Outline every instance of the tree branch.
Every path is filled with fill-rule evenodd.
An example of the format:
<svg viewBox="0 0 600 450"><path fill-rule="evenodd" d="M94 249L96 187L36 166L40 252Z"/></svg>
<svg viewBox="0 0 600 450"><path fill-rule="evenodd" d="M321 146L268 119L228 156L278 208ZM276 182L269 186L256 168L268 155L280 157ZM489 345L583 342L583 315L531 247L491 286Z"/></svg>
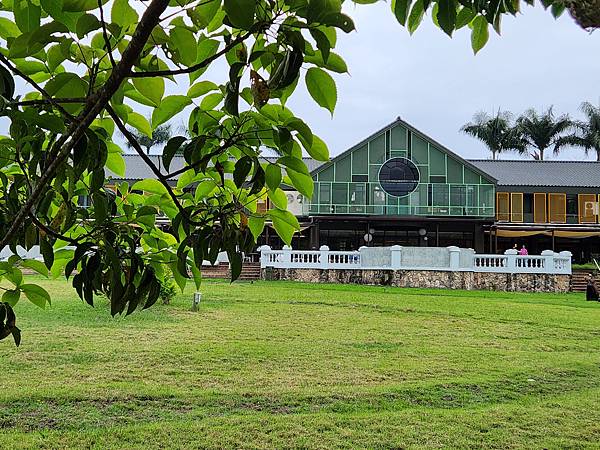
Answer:
<svg viewBox="0 0 600 450"><path fill-rule="evenodd" d="M116 64L112 54L112 49L109 38L105 21L103 8L103 4L102 0L98 0L98 5L99 9L104 41L105 41L105 48L110 60L111 64L114 68Z"/></svg>
<svg viewBox="0 0 600 450"><path fill-rule="evenodd" d="M137 72L131 72L127 77L133 78L156 77L162 77L183 74L188 74L204 68L217 59L225 54L234 47L248 38L252 33L248 32L233 40L220 51L209 57L199 63L184 69L168 70Z"/></svg>
<svg viewBox="0 0 600 450"><path fill-rule="evenodd" d="M109 104L105 107L119 130L128 141L130 145L138 154L146 164L152 171L157 178L166 189L169 195L182 215L190 224L197 225L206 225L202 222L198 222L194 221L190 218L188 212L183 207L168 182L168 178L163 175L143 149L131 132L126 128L124 124Z"/></svg>
<svg viewBox="0 0 600 450"><path fill-rule="evenodd" d="M41 93L44 98L53 106L72 121L76 119L69 113L48 94L48 92L32 79L21 71L8 60L4 55L0 53L0 61L10 70L16 75L20 77L34 87L37 91Z"/></svg>
<svg viewBox="0 0 600 450"><path fill-rule="evenodd" d="M83 111L69 128L66 134L56 141L49 154L51 162L39 179L35 188L21 209L14 218L8 231L0 240L0 248L4 247L23 224L33 207L47 190L47 186L63 161L71 152L75 145L89 127L97 115L107 106L110 99L117 90L126 76L130 73L134 63L141 53L153 29L160 19L160 15L168 6L169 0L152 0L141 19L128 46L124 51L121 59L102 88L95 94L88 97ZM48 94L41 88L45 97L54 102ZM5 57L0 54L0 61L7 61ZM60 110L65 110L59 106Z"/></svg>
<svg viewBox="0 0 600 450"><path fill-rule="evenodd" d="M34 214L30 214L29 216L32 221L36 226L47 234L52 236L58 239L60 239L66 242L77 245L79 241L61 234L49 227L42 223Z"/></svg>
<svg viewBox="0 0 600 450"><path fill-rule="evenodd" d="M31 100L16 102L12 103L12 105L19 106L41 106L46 105L53 104L51 100L42 99L38 100ZM75 104L77 103L82 104L86 102L86 98L65 98L55 99L53 103L62 104Z"/></svg>

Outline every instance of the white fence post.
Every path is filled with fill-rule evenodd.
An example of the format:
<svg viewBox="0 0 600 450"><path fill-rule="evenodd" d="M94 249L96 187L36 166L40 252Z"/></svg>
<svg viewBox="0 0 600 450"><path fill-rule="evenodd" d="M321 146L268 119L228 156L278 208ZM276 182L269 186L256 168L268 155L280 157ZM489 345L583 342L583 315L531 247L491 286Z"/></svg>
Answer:
<svg viewBox="0 0 600 450"><path fill-rule="evenodd" d="M323 245L319 248L320 254L320 267L323 269L327 269L329 266L329 248L327 245Z"/></svg>
<svg viewBox="0 0 600 450"><path fill-rule="evenodd" d="M455 246L448 246L447 249L449 252L449 266L450 270L458 270L460 267L460 248L459 248Z"/></svg>
<svg viewBox="0 0 600 450"><path fill-rule="evenodd" d="M285 265L282 267L290 267L291 263L292 248L288 245L284 245L282 248L282 260L281 262Z"/></svg>
<svg viewBox="0 0 600 450"><path fill-rule="evenodd" d="M398 245L393 245L390 250L391 250L391 268L395 270L401 269L402 247Z"/></svg>
<svg viewBox="0 0 600 450"><path fill-rule="evenodd" d="M267 264L269 260L269 254L271 251L271 247L267 245L262 245L264 246L260 246L257 250L261 253L260 260L260 264L261 268L263 268L267 267Z"/></svg>
<svg viewBox="0 0 600 450"><path fill-rule="evenodd" d="M545 250L541 252L541 256L545 257L544 258L544 272L547 273L552 274L556 272L555 264L554 261L555 255L557 255L554 251L550 250Z"/></svg>
<svg viewBox="0 0 600 450"><path fill-rule="evenodd" d="M516 249L509 249L504 252L506 256L506 270L510 273L516 273L517 271L517 265L516 263L518 252Z"/></svg>

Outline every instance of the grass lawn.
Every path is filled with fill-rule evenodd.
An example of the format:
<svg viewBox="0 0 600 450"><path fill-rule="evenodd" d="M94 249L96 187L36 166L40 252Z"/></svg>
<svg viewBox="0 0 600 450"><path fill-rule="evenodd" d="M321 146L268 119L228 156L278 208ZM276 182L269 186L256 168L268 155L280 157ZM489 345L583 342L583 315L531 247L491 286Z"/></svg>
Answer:
<svg viewBox="0 0 600 450"><path fill-rule="evenodd" d="M22 300L15 308L24 340L18 350L9 339L0 342L0 448L218 448L229 447L264 448L358 448L439 447L468 448L600 448L600 304L585 302L582 294L557 295L427 290L270 282L245 283L205 282L200 312L190 312L191 290L168 306L160 305L126 318L110 318L106 301L100 298L95 309L83 304L63 281L41 281L53 297L52 307L43 311Z"/></svg>

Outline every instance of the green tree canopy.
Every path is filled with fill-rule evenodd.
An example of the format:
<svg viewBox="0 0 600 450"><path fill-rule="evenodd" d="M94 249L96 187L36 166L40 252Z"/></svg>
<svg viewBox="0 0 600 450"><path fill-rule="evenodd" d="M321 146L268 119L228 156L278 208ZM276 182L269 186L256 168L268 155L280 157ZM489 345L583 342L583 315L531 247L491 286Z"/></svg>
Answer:
<svg viewBox="0 0 600 450"><path fill-rule="evenodd" d="M564 146L570 146L582 148L587 156L593 150L596 154L597 161L600 161L600 107L595 106L588 102L583 102L580 108L586 117L586 121L575 121L573 124L574 132L568 135L559 137L556 141L554 151L556 155Z"/></svg>
<svg viewBox="0 0 600 450"><path fill-rule="evenodd" d="M491 116L484 112L479 112L473 117L473 121L466 124L461 128L461 131L481 141L487 146L491 153L494 160L498 157L500 153L508 151L517 151L523 153L526 149L526 143L522 138L517 128L511 125L511 114L507 112L498 111L495 116Z"/></svg>
<svg viewBox="0 0 600 450"><path fill-rule="evenodd" d="M21 271L25 267L46 275L66 274L82 299L92 305L94 294L104 293L110 300L112 314L129 314L138 308L148 308L157 300L165 267L169 267L182 290L189 278L199 283L202 260L214 261L221 250L228 253L234 279L240 274L242 252L250 250L268 219L285 242L289 242L299 223L281 202L264 213L257 212L257 200L265 196L281 198L279 183L291 185L307 197L312 197L313 182L302 160L303 151L320 161L329 158L325 144L285 105L302 76L315 103L333 112L338 99L331 72L347 72L343 58L334 52L339 34L354 31L354 21L343 12L340 0L0 0L0 115L9 123L8 134L0 139L0 250L8 245L16 255L0 263L0 275L12 285L4 291L0 310L1 336L19 336L13 308L23 296L43 308L51 299L41 287L25 283ZM399 22L413 32L429 10L435 23L449 36L457 29L470 26L474 51L486 44L489 25L499 30L502 15L518 13L521 1L467 0L394 0L392 10ZM148 136L180 112L187 116L188 132L170 139L165 147L161 169L154 164L128 126ZM118 129L152 172L155 178L105 189L106 169L122 175L125 167L120 146L112 139ZM16 256L18 245L28 249L39 243L44 261L28 261ZM169 169L174 153L181 152L187 164L180 170ZM274 164L263 159L263 148L274 148L281 156ZM154 226L159 213L169 219L168 232ZM556 16L565 8L562 2L546 3ZM190 87L186 95L171 94L174 85ZM78 206L80 195L92 199L89 209ZM137 111L142 106L151 110L150 121Z"/></svg>
<svg viewBox="0 0 600 450"><path fill-rule="evenodd" d="M521 116L517 120L517 127L522 137L527 143L528 146L534 149L531 154L534 159L539 160L543 160L545 151L549 148L553 147L556 153L561 147L556 145L562 136L571 129L573 124L568 115L562 115L555 117L552 106L546 111L539 115L534 109L529 109Z"/></svg>

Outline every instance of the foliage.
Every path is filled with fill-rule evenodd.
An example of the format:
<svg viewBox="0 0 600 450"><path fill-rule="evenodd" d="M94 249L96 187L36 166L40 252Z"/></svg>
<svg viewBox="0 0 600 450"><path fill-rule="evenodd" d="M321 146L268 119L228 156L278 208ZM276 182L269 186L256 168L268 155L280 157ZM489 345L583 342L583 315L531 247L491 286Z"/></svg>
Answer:
<svg viewBox="0 0 600 450"><path fill-rule="evenodd" d="M161 144L167 143L173 135L170 124L163 124L152 130L150 136L139 131L138 130L132 131L133 136L140 146L144 147L146 149L146 153L149 154L151 148ZM134 148L130 141L126 141L125 144L127 148L132 149Z"/></svg>
<svg viewBox="0 0 600 450"><path fill-rule="evenodd" d="M129 0L0 0L0 114L9 126L9 134L0 139L0 248L39 245L45 261L42 267L16 257L9 260L1 273L12 285L2 300L15 305L21 295L43 307L50 297L22 283L21 268L28 264L41 274L66 274L82 299L92 305L96 293L105 293L111 301L111 314L130 314L136 309L149 307L158 300L163 272L168 266L181 290L189 278L200 283L200 261L214 261L221 250L228 253L234 279L240 274L242 253L250 250L268 220L286 243L299 228L296 218L280 204L263 213L256 212L259 198L281 196L278 182L293 186L306 197L312 197L313 182L302 160L303 150L320 161L328 158L327 146L285 104L304 76L310 97L333 113L338 97L330 72L346 73L346 63L334 51L339 33L353 32L354 24L338 0L150 0L142 3ZM410 0L394 2L394 15L413 32L431 7L433 19L447 34L466 25L473 27L475 50L485 44L488 23L498 29L502 15L518 13L520 1L418 0L409 12ZM121 176L126 168L119 147L112 138L118 129L156 177L131 184L122 183L114 190L106 188L106 168ZM179 113L187 115L188 132L168 140L160 168L154 164L128 126L148 136ZM275 149L281 156L274 164L283 176L266 178L265 148ZM176 152L181 152L187 164L180 170L170 170L170 161ZM170 94L172 83L189 86L188 95ZM168 232L154 226L159 213L169 220ZM151 109L151 121L135 111L141 107ZM90 208L78 206L81 195L90 198Z"/></svg>
<svg viewBox="0 0 600 450"><path fill-rule="evenodd" d="M164 304L170 304L177 294L177 286L171 277L167 275L160 282L160 291L159 296Z"/></svg>
<svg viewBox="0 0 600 450"><path fill-rule="evenodd" d="M596 152L597 161L600 161L600 107L595 106L588 102L583 102L581 106L581 110L586 117L586 121L577 121L573 122L574 132L568 135L559 137L555 142L554 152L557 153L565 146L572 146L582 148L587 156L590 151Z"/></svg>
<svg viewBox="0 0 600 450"><path fill-rule="evenodd" d="M472 122L466 124L460 129L465 133L476 138L485 144L492 154L492 159L497 159L498 155L502 152L514 150L521 152L525 152L526 144L521 137L517 128L511 125L511 113L498 111L496 115L491 118L486 112L480 112L475 115Z"/></svg>
<svg viewBox="0 0 600 450"><path fill-rule="evenodd" d="M554 117L553 108L551 107L542 114L538 114L534 109L529 109L521 116L517 120L517 127L522 137L526 142L528 146L535 149L531 154L534 159L539 160L543 160L545 150L549 148L554 147L556 153L561 147L556 145L560 139L568 130L572 128L572 122L567 114Z"/></svg>
<svg viewBox="0 0 600 450"><path fill-rule="evenodd" d="M600 304L586 301L583 293L539 294L276 282L234 283L204 281L202 314L189 314L193 289L188 288L167 307L158 306L127 317L112 319L107 313L109 305L102 297L95 308L80 308L64 280L38 280L53 296L53 308L45 312L29 304L20 305L23 327L32 329L17 352L6 345L0 346L0 359L5 362L2 383L0 449L37 449L94 448L98 449L347 448L418 448L489 449L520 448L596 448L600 419L599 398Z"/></svg>

